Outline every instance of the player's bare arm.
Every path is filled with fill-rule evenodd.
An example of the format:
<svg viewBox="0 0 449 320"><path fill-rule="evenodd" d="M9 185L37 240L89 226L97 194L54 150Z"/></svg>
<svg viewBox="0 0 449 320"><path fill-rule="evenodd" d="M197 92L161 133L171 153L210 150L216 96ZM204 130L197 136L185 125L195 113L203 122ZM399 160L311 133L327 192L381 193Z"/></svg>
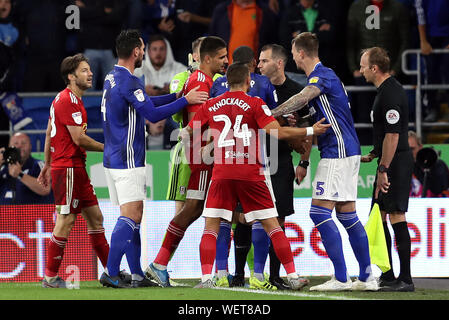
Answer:
<svg viewBox="0 0 449 320"><path fill-rule="evenodd" d="M277 121L273 121L271 122L263 128L267 133L276 137L279 139L296 139L314 135L320 135L324 133L332 124L322 124L327 119L323 118L315 123L312 127L302 128L285 127L281 127Z"/></svg>
<svg viewBox="0 0 449 320"><path fill-rule="evenodd" d="M399 139L399 133L386 133L383 141L382 150L382 157L380 160L379 165L383 165L388 169L390 165L396 151L397 146ZM390 183L388 177L387 172L381 172L377 171L377 179L376 194L378 190L379 190L387 194Z"/></svg>
<svg viewBox="0 0 449 320"><path fill-rule="evenodd" d="M51 175L50 171L51 159L50 145L51 133L51 122L49 119L46 131L46 135L44 147L44 167L42 168L40 173L37 179L38 183L45 187L50 187L50 180Z"/></svg>
<svg viewBox="0 0 449 320"><path fill-rule="evenodd" d="M320 95L321 92L319 88L313 85L307 85L302 91L295 95L290 98L282 104L273 110L272 111L273 116L276 117L294 112L301 109L307 105L309 101L316 97Z"/></svg>
<svg viewBox="0 0 449 320"><path fill-rule="evenodd" d="M97 141L86 135L82 127L78 126L67 126L73 141L75 144L83 148L87 151L94 151L103 152L104 150L104 144Z"/></svg>

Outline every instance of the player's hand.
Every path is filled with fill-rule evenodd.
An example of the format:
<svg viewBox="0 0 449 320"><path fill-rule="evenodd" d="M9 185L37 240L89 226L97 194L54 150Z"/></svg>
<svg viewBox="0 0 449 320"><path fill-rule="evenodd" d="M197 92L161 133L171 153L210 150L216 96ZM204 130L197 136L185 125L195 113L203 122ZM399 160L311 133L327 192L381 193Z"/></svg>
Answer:
<svg viewBox="0 0 449 320"><path fill-rule="evenodd" d="M205 102L209 98L209 94L206 92L202 91L198 91L198 89L201 87L199 86L196 87L190 91L188 93L185 97L187 100L189 104L201 104Z"/></svg>
<svg viewBox="0 0 449 320"><path fill-rule="evenodd" d="M331 127L331 124L323 124L323 122L327 119L323 118L317 122L313 125L314 135L320 135L326 132L329 127Z"/></svg>
<svg viewBox="0 0 449 320"><path fill-rule="evenodd" d="M390 184L389 179L388 181L388 176L386 172L377 172L377 178L376 193L378 194L379 191L384 193L388 193L389 188ZM377 195L374 196L377 198Z"/></svg>
<svg viewBox="0 0 449 320"><path fill-rule="evenodd" d="M361 162L363 162L368 163L372 161L375 157L374 155L370 153L370 154L365 155L361 157Z"/></svg>
<svg viewBox="0 0 449 320"><path fill-rule="evenodd" d="M289 126L294 127L296 127L297 122L296 118L294 114L288 114L284 116L286 117L284 118L286 118L289 125Z"/></svg>
<svg viewBox="0 0 449 320"><path fill-rule="evenodd" d="M307 169L301 166L297 166L296 169L295 175L296 177L295 182L298 184L296 185L300 185L302 181L303 181L307 174Z"/></svg>
<svg viewBox="0 0 449 320"><path fill-rule="evenodd" d="M429 42L425 40L420 42L421 53L424 55L429 55L433 50L433 49Z"/></svg>
<svg viewBox="0 0 449 320"><path fill-rule="evenodd" d="M46 165L44 165L37 179L38 183L45 187L47 187L50 185L51 177L51 170L50 166Z"/></svg>

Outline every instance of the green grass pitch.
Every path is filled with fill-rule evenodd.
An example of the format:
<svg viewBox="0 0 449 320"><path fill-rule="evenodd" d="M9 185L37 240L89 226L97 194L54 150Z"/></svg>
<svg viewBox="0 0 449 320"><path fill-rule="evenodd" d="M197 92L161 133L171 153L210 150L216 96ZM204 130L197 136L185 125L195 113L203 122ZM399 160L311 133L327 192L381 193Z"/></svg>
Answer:
<svg viewBox="0 0 449 320"><path fill-rule="evenodd" d="M80 282L80 289L54 289L42 288L40 282L28 283L0 283L0 300L179 300L214 300L223 301L230 300L247 301L262 300L266 301L273 300L449 300L449 290L417 289L413 293L371 292L342 292L324 293L311 292L307 289L328 279L323 277L310 277L311 283L300 291L268 291L254 290L247 288L225 288L203 289L196 289L192 287L198 283L198 279L176 281L184 286L167 288L151 287L153 288L121 289L105 288L97 281Z"/></svg>

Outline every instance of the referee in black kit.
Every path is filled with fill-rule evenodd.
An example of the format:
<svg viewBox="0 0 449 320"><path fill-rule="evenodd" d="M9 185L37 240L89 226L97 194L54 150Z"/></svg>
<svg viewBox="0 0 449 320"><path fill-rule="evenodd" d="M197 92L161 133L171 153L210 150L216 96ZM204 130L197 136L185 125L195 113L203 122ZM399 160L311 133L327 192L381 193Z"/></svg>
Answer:
<svg viewBox="0 0 449 320"><path fill-rule="evenodd" d="M270 146L273 142L278 144L278 155L272 155L270 158L270 167L273 168L273 162L277 162L277 172L271 172L271 181L276 201L275 203L278 214L279 224L285 232L285 218L295 213L294 208L294 189L293 184L295 177L298 184L305 178L309 164L309 157L312 144L311 137L298 141L294 146L283 140L278 140L267 135L266 147L268 156L270 151ZM261 48L258 67L261 74L267 76L275 88L278 99L278 105L280 105L294 95L301 91L304 87L286 76L285 69L288 59L288 53L285 48L277 44L268 44ZM269 282L280 290L286 290L290 289L280 276L280 263L275 253L272 245L270 245L270 275ZM305 127L310 125L308 116L309 112L307 107L295 112L296 125L300 127ZM292 161L292 151L294 150L302 155L296 170L294 169ZM284 118L280 119L281 125L288 125L287 120Z"/></svg>
<svg viewBox="0 0 449 320"><path fill-rule="evenodd" d="M381 291L414 291L414 285L412 281L410 269L411 243L405 215L408 207L411 178L414 164L413 156L408 143L408 103L405 91L402 86L390 73L390 60L386 51L378 46L363 50L360 63L360 71L367 81L373 83L377 88L377 94L373 104L371 118L373 123L374 149L367 155L362 157L361 162L369 162L378 157L378 166L373 197L377 200L382 216L384 229L389 255L390 264L392 267L392 257L391 252L392 240L387 226L386 215L389 214L389 219L395 234L400 264L400 272L397 280L392 269L381 275L379 286Z"/></svg>

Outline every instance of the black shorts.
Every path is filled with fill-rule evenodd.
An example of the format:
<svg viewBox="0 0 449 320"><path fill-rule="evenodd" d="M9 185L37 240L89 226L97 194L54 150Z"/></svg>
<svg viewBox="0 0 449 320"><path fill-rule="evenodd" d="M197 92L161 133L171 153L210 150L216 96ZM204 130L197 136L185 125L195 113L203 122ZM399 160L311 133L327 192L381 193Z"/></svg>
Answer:
<svg viewBox="0 0 449 320"><path fill-rule="evenodd" d="M275 202L276 208L278 212L279 217L285 217L294 214L294 208L293 199L294 189L293 184L295 177L295 173L292 162L288 161L279 163L278 169L275 174L271 175L271 179L273 190L275 197Z"/></svg>
<svg viewBox="0 0 449 320"><path fill-rule="evenodd" d="M408 208L411 180L414 164L413 156L411 151L403 151L405 152L400 152L395 155L389 167L388 174L390 185L388 193L383 193L379 192L378 202L380 210L389 213L397 211L402 212L407 212ZM377 174L376 179L374 186L377 185ZM375 187L373 189L373 199L374 197Z"/></svg>

